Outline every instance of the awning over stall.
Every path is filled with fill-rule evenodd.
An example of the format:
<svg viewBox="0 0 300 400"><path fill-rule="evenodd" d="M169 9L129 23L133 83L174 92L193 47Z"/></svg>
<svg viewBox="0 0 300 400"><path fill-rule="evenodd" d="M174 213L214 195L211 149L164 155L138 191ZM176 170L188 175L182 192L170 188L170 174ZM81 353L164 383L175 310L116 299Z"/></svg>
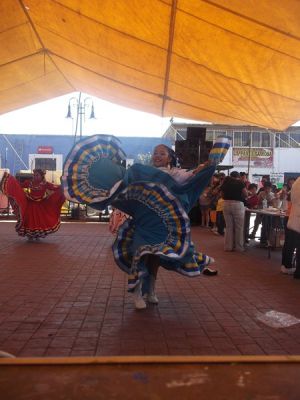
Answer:
<svg viewBox="0 0 300 400"><path fill-rule="evenodd" d="M163 116L171 116L230 124L247 124L256 125L282 130L300 119L300 1L293 0L106 0L0 0L1 26L0 31L0 113L4 113L32 104L75 91L82 91L112 102Z"/></svg>

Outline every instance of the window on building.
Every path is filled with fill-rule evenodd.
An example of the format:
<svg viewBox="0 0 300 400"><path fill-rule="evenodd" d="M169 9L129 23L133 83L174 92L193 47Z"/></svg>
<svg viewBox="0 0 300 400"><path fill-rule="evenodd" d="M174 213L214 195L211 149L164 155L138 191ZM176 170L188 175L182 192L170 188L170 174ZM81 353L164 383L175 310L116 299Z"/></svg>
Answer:
<svg viewBox="0 0 300 400"><path fill-rule="evenodd" d="M236 131L234 133L234 146L237 147L272 147L272 141L270 133L266 132L260 132L256 131L254 132L244 131L240 132Z"/></svg>
<svg viewBox="0 0 300 400"><path fill-rule="evenodd" d="M290 136L290 143L291 147L299 147L300 145L300 133L291 133Z"/></svg>
<svg viewBox="0 0 300 400"><path fill-rule="evenodd" d="M286 148L290 147L297 148L300 146L300 132L296 132L292 133L276 133L275 138L275 146L277 147Z"/></svg>
<svg viewBox="0 0 300 400"><path fill-rule="evenodd" d="M206 140L209 141L214 141L220 136L227 136L231 138L233 136L229 133L231 132L220 130L207 130L206 133Z"/></svg>
<svg viewBox="0 0 300 400"><path fill-rule="evenodd" d="M228 131L224 131L218 130L219 131L215 131L215 139L220 136L225 136L223 135L227 136L230 136Z"/></svg>
<svg viewBox="0 0 300 400"><path fill-rule="evenodd" d="M236 132L235 130L234 135L234 147L241 147L242 145L242 132Z"/></svg>
<svg viewBox="0 0 300 400"><path fill-rule="evenodd" d="M276 135L275 142L275 146L277 147L286 148L290 147L289 140L289 135L285 133L277 133Z"/></svg>
<svg viewBox="0 0 300 400"><path fill-rule="evenodd" d="M261 132L252 132L252 147L260 147L261 145Z"/></svg>
<svg viewBox="0 0 300 400"><path fill-rule="evenodd" d="M249 147L251 144L250 140L251 140L250 132L242 132L242 136L241 140L243 148L244 147Z"/></svg>
<svg viewBox="0 0 300 400"><path fill-rule="evenodd" d="M212 130L207 130L206 133L206 141L214 141L214 131Z"/></svg>
<svg viewBox="0 0 300 400"><path fill-rule="evenodd" d="M35 158L35 168L37 169L41 169L49 171L56 171L56 159L54 158Z"/></svg>
<svg viewBox="0 0 300 400"><path fill-rule="evenodd" d="M231 141L231 142L233 146L233 142L234 132L233 130L226 130L228 131L224 132L224 135L228 137ZM219 136L221 134L220 132Z"/></svg>
<svg viewBox="0 0 300 400"><path fill-rule="evenodd" d="M261 147L271 147L271 140L270 133L266 132L261 132Z"/></svg>

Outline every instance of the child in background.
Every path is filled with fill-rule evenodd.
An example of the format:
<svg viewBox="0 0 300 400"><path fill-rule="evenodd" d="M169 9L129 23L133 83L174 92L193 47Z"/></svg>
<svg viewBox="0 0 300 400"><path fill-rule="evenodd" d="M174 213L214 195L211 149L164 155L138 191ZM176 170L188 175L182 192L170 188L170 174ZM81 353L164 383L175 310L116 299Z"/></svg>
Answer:
<svg viewBox="0 0 300 400"><path fill-rule="evenodd" d="M217 214L216 210L217 202L220 196L221 179L220 174L215 174L212 179L211 183L210 192L211 203L210 204L210 226L213 233L218 231L217 230L216 222L217 218Z"/></svg>
<svg viewBox="0 0 300 400"><path fill-rule="evenodd" d="M278 193L278 197L281 202L281 209L284 211L286 211L288 207L288 186L285 182L285 184L283 184L282 188Z"/></svg>
<svg viewBox="0 0 300 400"><path fill-rule="evenodd" d="M111 215L110 214L109 224L108 226L111 233L113 234L117 234L120 226L129 218L129 216L116 208L113 208L113 211Z"/></svg>
<svg viewBox="0 0 300 400"><path fill-rule="evenodd" d="M245 184L246 189L248 189L250 184L250 180L249 182L248 177L246 173L247 172L240 172L240 177L241 181Z"/></svg>
<svg viewBox="0 0 300 400"><path fill-rule="evenodd" d="M246 199L246 207L250 209L256 209L258 206L259 202L259 198L257 194L257 185L253 183L249 185L248 190L248 196Z"/></svg>
<svg viewBox="0 0 300 400"><path fill-rule="evenodd" d="M210 187L207 187L203 192L199 198L199 202L201 214L201 227L209 227L209 222L210 220L209 213L211 202L210 191Z"/></svg>
<svg viewBox="0 0 300 400"><path fill-rule="evenodd" d="M272 191L272 186L271 182L265 180L264 184L263 189L258 191L258 203L256 208L263 209L263 208L272 207L274 204L275 195ZM261 224L263 220L262 215L257 214L254 223L254 227L251 234L249 236L250 239L255 239L256 234L260 224ZM261 240L263 244L267 240L264 236L264 230L262 227L261 237L262 235Z"/></svg>
<svg viewBox="0 0 300 400"><path fill-rule="evenodd" d="M219 235L224 236L225 221L223 213L224 200L222 196L220 196L217 202L216 211L216 224L217 230L212 232L216 235Z"/></svg>

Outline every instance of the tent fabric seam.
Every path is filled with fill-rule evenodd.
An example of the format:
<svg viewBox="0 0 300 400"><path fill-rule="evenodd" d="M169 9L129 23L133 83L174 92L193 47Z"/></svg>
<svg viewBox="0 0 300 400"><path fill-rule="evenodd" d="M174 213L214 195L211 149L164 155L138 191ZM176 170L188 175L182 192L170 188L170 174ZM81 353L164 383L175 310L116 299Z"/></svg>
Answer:
<svg viewBox="0 0 300 400"><path fill-rule="evenodd" d="M169 37L167 53L166 65L165 67L164 86L163 99L161 109L161 115L165 115L164 114L165 103L167 99L169 78L170 74L171 60L173 52L171 51L173 50L174 32L176 20L177 0L172 0L172 4L171 11L169 27Z"/></svg>
<svg viewBox="0 0 300 400"><path fill-rule="evenodd" d="M154 43L145 40L133 35L123 31L117 29L111 26L107 25L100 21L93 19L93 18L79 12L63 4L56 0L52 0L52 2L57 4L60 6L81 17L89 20L98 25L100 25L123 36L125 36L138 41L160 49L166 51L166 48L160 46Z"/></svg>
<svg viewBox="0 0 300 400"><path fill-rule="evenodd" d="M217 4L210 0L200 0L203 2L211 5L219 9L221 9L233 15L239 16L238 17L246 20L268 29L272 31L276 31L276 32L288 37L289 37L298 41L300 41L300 37L293 35L278 29L274 26L274 27L268 25L249 17L225 7L220 5L221 4Z"/></svg>

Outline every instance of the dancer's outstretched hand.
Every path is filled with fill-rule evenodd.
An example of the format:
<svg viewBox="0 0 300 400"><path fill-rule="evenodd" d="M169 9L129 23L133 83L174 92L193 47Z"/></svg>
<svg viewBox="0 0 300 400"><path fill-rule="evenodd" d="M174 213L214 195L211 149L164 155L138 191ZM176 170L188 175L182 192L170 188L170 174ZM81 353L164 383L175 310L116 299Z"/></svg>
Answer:
<svg viewBox="0 0 300 400"><path fill-rule="evenodd" d="M201 164L196 168L193 170L193 174L196 174L205 168L211 165L212 165L212 164L211 160L207 160L205 163Z"/></svg>

